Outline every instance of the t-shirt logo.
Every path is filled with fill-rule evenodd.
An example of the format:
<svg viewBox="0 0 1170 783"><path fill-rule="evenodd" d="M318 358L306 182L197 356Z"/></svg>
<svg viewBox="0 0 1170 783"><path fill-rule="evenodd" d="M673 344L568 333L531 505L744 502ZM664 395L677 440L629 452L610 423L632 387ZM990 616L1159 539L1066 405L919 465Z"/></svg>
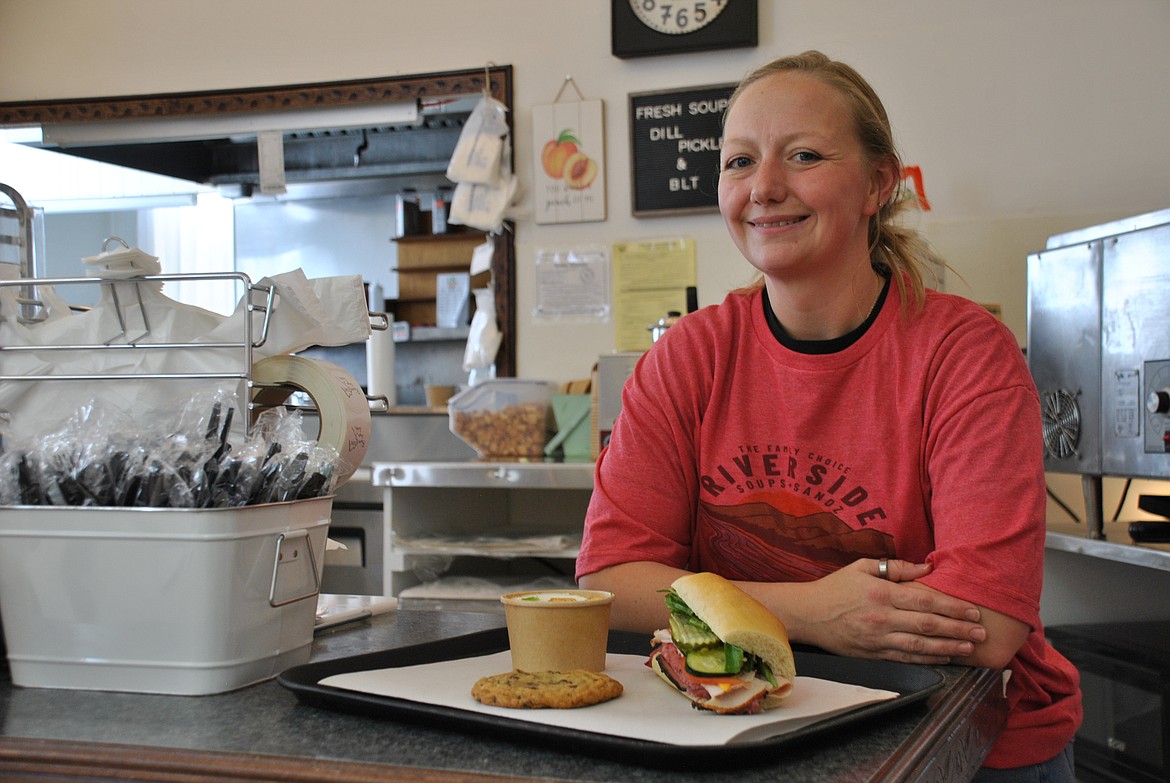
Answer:
<svg viewBox="0 0 1170 783"><path fill-rule="evenodd" d="M737 453L700 475L701 500L696 535L699 562L691 565L718 572L729 578L808 581L824 576L859 558L895 558L893 536L870 525L885 519L884 509L873 502L867 489L851 477L849 466L816 452L795 447L750 445L740 447Z"/></svg>

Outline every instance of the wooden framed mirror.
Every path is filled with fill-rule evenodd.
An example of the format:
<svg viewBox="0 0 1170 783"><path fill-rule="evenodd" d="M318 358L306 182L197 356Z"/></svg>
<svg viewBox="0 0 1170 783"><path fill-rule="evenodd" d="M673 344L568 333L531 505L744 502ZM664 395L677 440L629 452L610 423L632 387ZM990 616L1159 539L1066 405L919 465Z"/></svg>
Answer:
<svg viewBox="0 0 1170 783"><path fill-rule="evenodd" d="M4 103L0 103L0 127L39 126L72 123L94 123L153 119L177 123L223 116L311 110L324 111L396 102L471 97L485 92L508 107L507 120L512 123L513 81L511 66L489 65L484 68L416 75L408 75L338 82L260 87L235 90ZM504 232L495 238L492 273L497 323L503 338L496 359L496 373L507 378L516 375L515 262L514 226L507 223Z"/></svg>

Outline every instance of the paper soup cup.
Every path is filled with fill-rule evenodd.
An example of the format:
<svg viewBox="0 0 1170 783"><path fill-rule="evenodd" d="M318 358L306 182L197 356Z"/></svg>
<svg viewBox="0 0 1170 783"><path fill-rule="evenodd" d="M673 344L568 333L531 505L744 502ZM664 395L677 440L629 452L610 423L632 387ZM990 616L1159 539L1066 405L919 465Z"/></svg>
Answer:
<svg viewBox="0 0 1170 783"><path fill-rule="evenodd" d="M506 594L501 597L505 611L513 669L531 672L542 671L566 671L577 669L604 671L611 605L614 597L609 591L567 589L529 591Z"/></svg>

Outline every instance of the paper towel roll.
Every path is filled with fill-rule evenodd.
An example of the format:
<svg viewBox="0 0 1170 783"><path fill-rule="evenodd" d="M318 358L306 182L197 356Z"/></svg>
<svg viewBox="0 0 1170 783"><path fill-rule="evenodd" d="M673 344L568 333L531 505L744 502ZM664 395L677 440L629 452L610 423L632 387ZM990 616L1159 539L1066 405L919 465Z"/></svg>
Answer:
<svg viewBox="0 0 1170 783"><path fill-rule="evenodd" d="M395 345L390 328L382 330L372 329L366 345L367 393L371 396L385 396L390 407L396 404Z"/></svg>

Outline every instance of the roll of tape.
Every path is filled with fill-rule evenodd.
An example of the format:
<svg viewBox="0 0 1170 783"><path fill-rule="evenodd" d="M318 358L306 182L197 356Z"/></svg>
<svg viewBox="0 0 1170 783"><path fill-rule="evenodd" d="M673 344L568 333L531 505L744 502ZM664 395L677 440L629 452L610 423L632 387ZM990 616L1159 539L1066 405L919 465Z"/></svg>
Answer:
<svg viewBox="0 0 1170 783"><path fill-rule="evenodd" d="M290 388L302 391L312 399L320 418L318 441L335 447L340 455L336 473L336 487L348 480L361 465L368 447L372 429L371 415L366 396L357 380L343 368L324 360L288 355L263 358L253 365L252 380L258 385L253 392L253 402L265 406L282 405L291 394Z"/></svg>

